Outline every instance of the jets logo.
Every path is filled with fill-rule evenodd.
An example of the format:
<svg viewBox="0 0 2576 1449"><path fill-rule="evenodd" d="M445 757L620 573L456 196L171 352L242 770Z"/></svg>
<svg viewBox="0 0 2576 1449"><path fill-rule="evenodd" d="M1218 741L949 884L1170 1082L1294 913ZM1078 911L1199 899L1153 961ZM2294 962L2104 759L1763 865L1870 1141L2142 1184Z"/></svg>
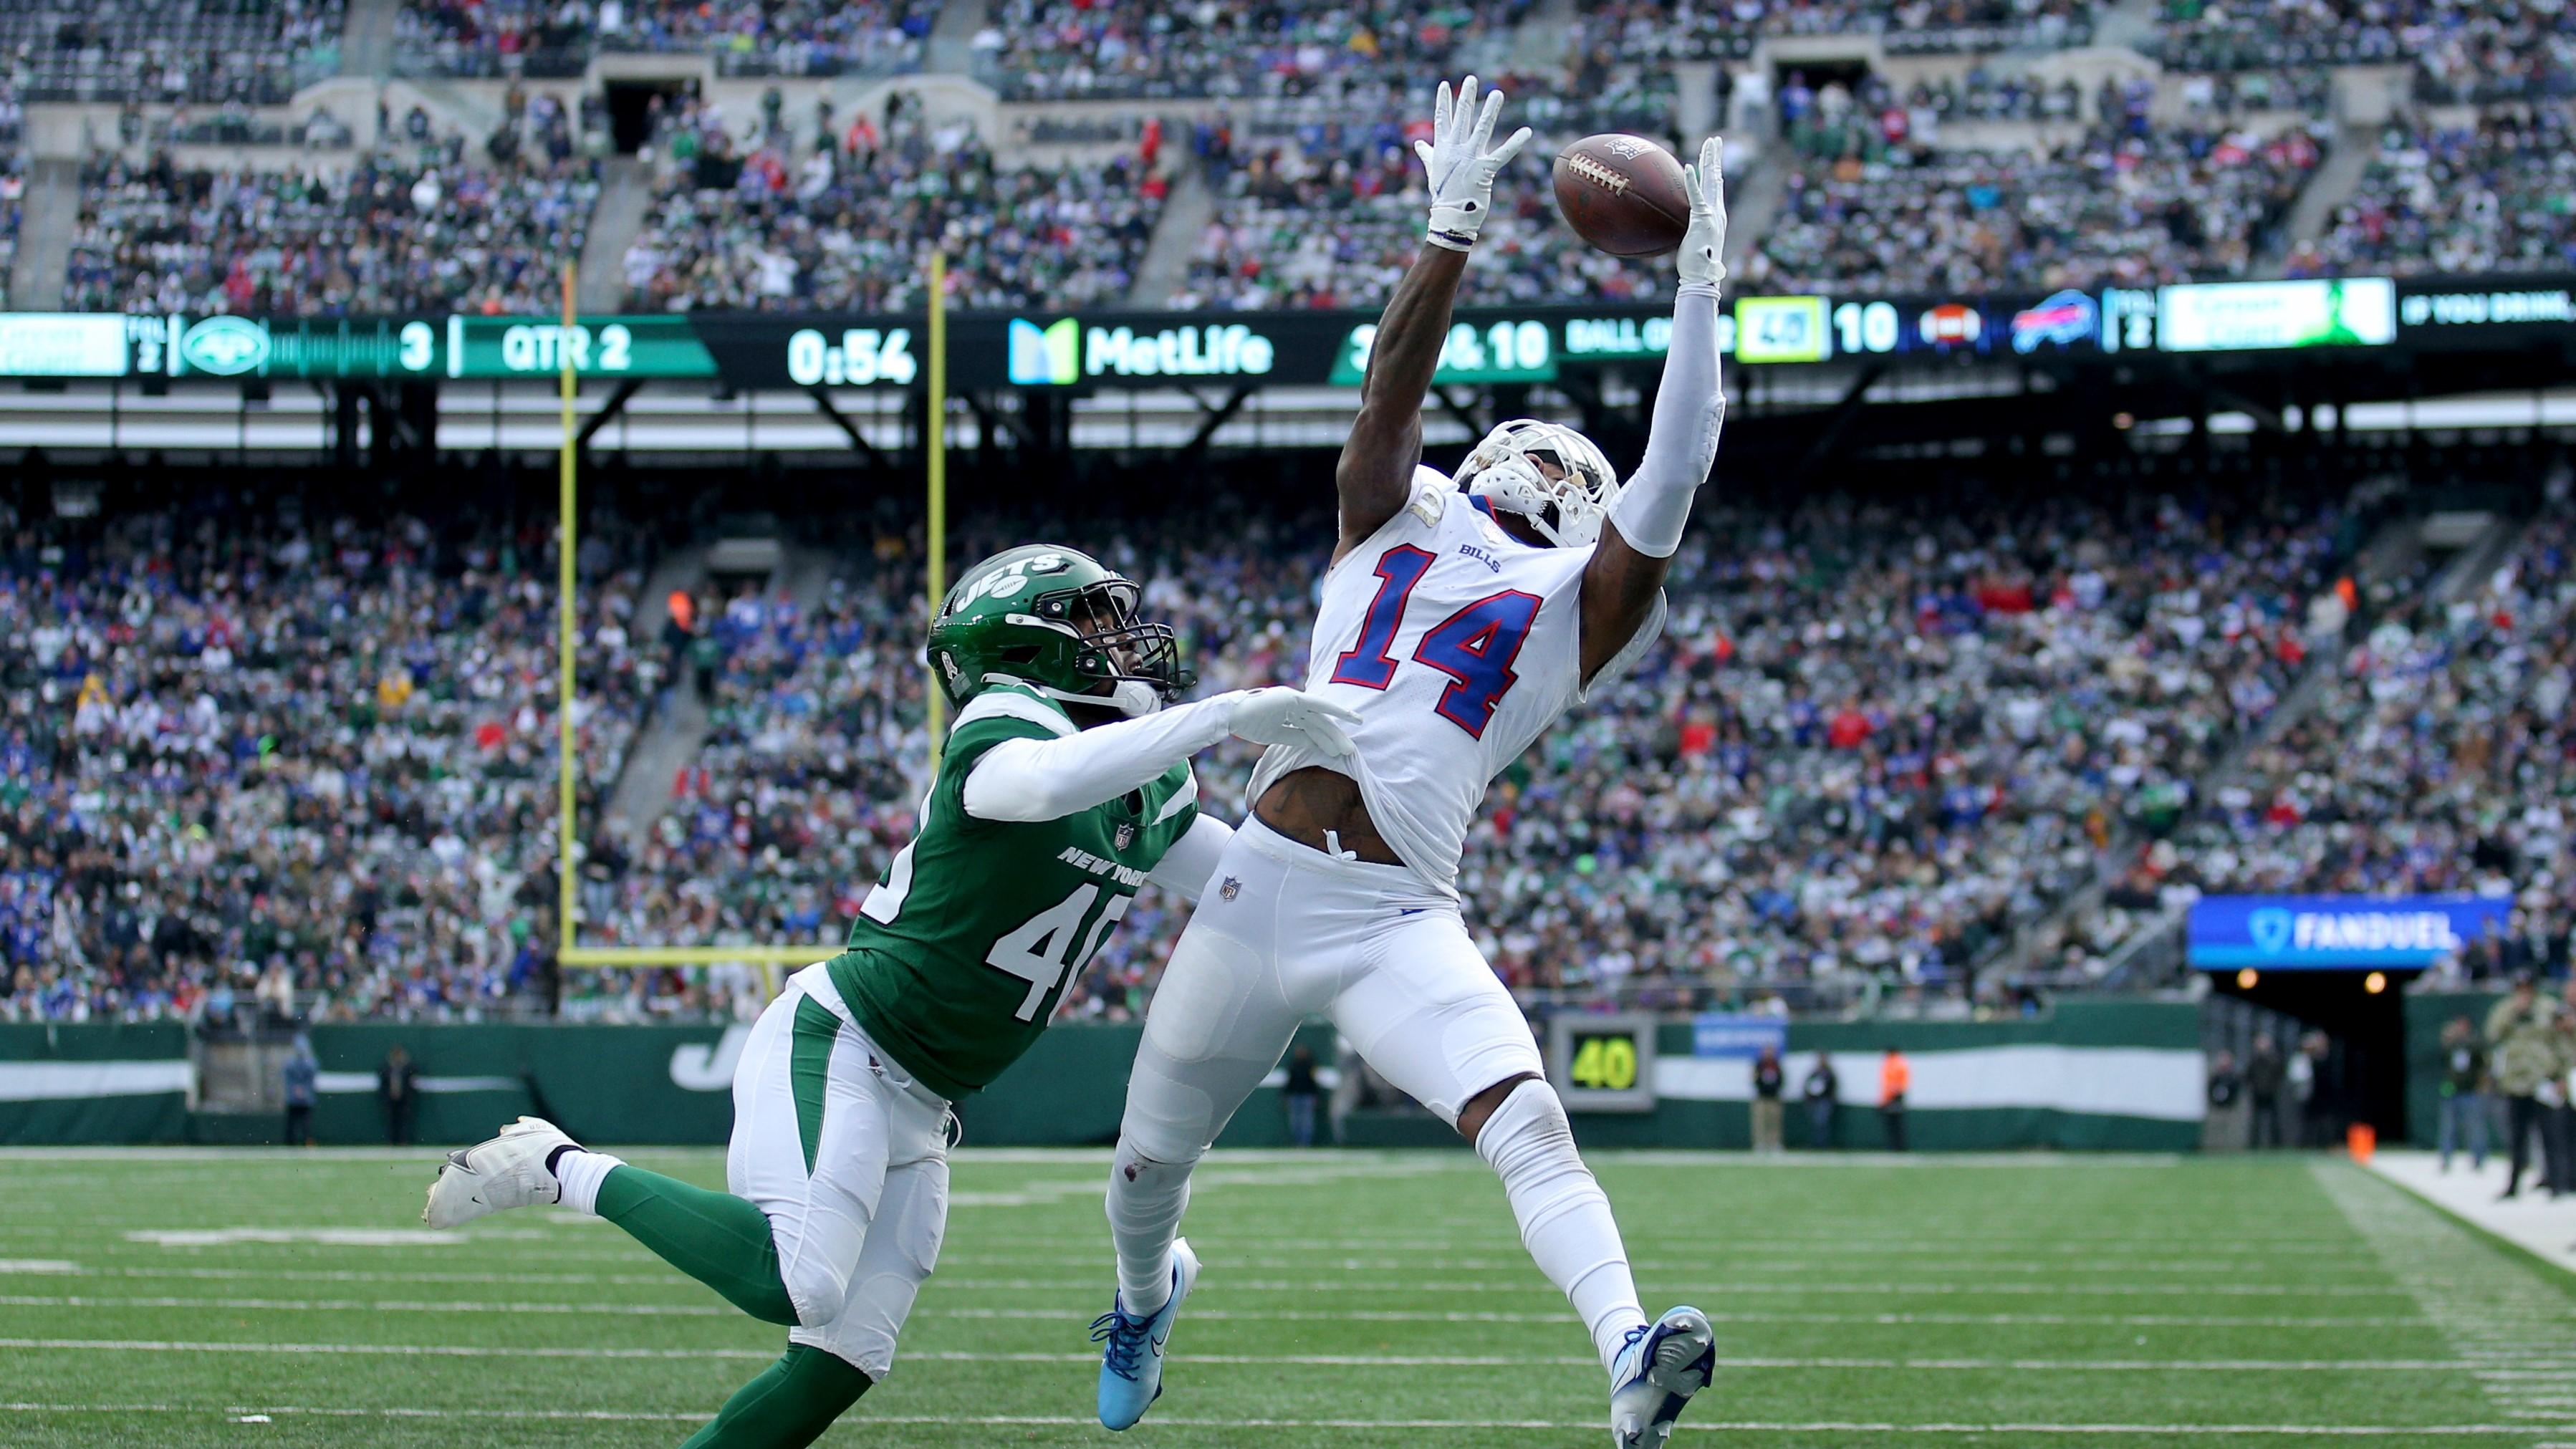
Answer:
<svg viewBox="0 0 2576 1449"><path fill-rule="evenodd" d="M1239 878L1229 876L1221 883L1219 893L1224 900L1231 901L1237 898L1242 888L1242 884Z"/></svg>
<svg viewBox="0 0 2576 1449"><path fill-rule="evenodd" d="M1050 552L1007 562L965 588L950 607L952 612L982 598L1011 599L1029 585L1033 574L1050 574L1063 571L1068 563L1062 555Z"/></svg>
<svg viewBox="0 0 2576 1449"><path fill-rule="evenodd" d="M1121 823L1115 829L1115 849L1123 853L1131 846L1136 832L1135 825L1128 823Z"/></svg>

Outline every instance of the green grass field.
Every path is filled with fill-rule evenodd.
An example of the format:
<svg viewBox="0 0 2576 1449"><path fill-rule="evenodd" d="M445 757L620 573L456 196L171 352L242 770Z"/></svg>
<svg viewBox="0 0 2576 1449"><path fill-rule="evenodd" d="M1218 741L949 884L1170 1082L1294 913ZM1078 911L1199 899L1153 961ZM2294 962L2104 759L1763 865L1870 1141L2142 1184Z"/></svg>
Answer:
<svg viewBox="0 0 2576 1449"><path fill-rule="evenodd" d="M2057 1157L1753 1162L1734 1156L1603 1153L1595 1161L1624 1223L1648 1310L1694 1301L1717 1320L1721 1370L1678 1442L1756 1446L2327 1444L2576 1446L2576 1315L2562 1281L2341 1161ZM782 1347L782 1331L744 1319L605 1224L549 1209L499 1216L453 1238L421 1230L416 1217L436 1153L116 1151L0 1153L0 1446L674 1445ZM1188 1229L1208 1268L1177 1335L1166 1397L1131 1440L1151 1446L1598 1446L1605 1389L1583 1334L1522 1254L1496 1182L1468 1153L1220 1154L1202 1170ZM1099 1153L961 1153L945 1256L912 1321L899 1367L826 1445L1112 1444L1089 1418L1095 1362L1084 1331L1109 1296ZM639 1163L718 1183L719 1153L643 1150Z"/></svg>

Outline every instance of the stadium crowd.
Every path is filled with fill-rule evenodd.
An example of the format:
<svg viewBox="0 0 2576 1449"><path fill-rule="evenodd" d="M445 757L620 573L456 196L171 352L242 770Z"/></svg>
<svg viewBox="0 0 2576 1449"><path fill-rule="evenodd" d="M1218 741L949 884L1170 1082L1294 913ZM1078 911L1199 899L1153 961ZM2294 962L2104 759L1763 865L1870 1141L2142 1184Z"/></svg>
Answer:
<svg viewBox="0 0 2576 1449"><path fill-rule="evenodd" d="M1765 36L1876 35L1892 54L2057 49L2089 43L2094 30L2091 0L1724 0L1586 0L1578 24L1584 42L1610 46L1626 57L1653 59L1738 58L1750 55L1757 40Z"/></svg>
<svg viewBox="0 0 2576 1449"><path fill-rule="evenodd" d="M2291 275L2329 275L2352 270L2400 275L2561 270L2576 266L2576 183L2576 101L2558 100L2487 107L2468 125L2444 125L2420 116L2399 117L2388 124L2353 196L2339 208L2326 236L2293 249L2289 265Z"/></svg>
<svg viewBox="0 0 2576 1449"><path fill-rule="evenodd" d="M578 76L598 52L709 53L726 74L831 75L893 73L919 69L938 0L872 0L826 5L812 1L702 3L698 0L406 0L395 22L399 63L409 73L454 76Z"/></svg>
<svg viewBox="0 0 2576 1449"><path fill-rule="evenodd" d="M1162 5L1149 0L988 0L984 20L971 41L977 73L1017 99L1302 96L1352 88L1417 87L1422 76L1453 73L1462 62L1486 56L1535 6L1535 0L1372 0L1356 4L1282 0L1251 7L1204 0Z"/></svg>
<svg viewBox="0 0 2576 1449"><path fill-rule="evenodd" d="M1167 303L1178 310L1375 306L1383 301L1419 245L1425 197L1411 143L1429 133L1417 99L1390 91L1368 108L1342 104L1268 108L1239 135L1229 119L1198 126L1191 144L1220 200L1191 251L1188 273ZM1537 134L1496 180L1496 213L1471 256L1460 300L1469 304L1517 304L1590 298L1651 298L1670 282L1668 263L1622 261L1583 244L1556 214L1549 166L1556 146L1599 131L1622 130L1671 139L1675 99L1670 76L1598 56L1586 59L1562 89L1542 77L1503 74L1496 82L1512 97L1513 115Z"/></svg>
<svg viewBox="0 0 2576 1449"><path fill-rule="evenodd" d="M1993 499L1969 508L1824 500L1785 512L1729 508L1694 527L1664 642L1618 690L1573 715L1495 785L1461 882L1496 969L1525 994L1618 990L1632 999L1692 1004L1759 987L1847 1000L1856 991L1917 990L1958 1003L2009 989L1973 973L2014 928L2086 880L2121 819L2197 772L2275 704L2310 647L2302 621L2358 535L2351 506L2331 494L2276 487L2239 513L2150 497L2133 505ZM918 758L917 580L908 543L888 535L872 561L810 604L752 594L700 606L708 693L713 730L640 849L612 848L584 895L585 928L603 945L828 939L909 832ZM1210 690L1301 680L1311 572L1323 564L1325 534L1255 519L1215 531L1176 517L1120 528L1099 542L1104 557L1146 581L1147 611L1176 623ZM1068 998L1067 1011L1123 1018L1141 1008L1184 912L1150 890ZM726 981L567 972L566 1009L599 1016L691 1009ZM1209 808L1239 819L1254 751L1228 743L1199 763ZM959 540L961 558L1047 528L1034 522Z"/></svg>
<svg viewBox="0 0 2576 1449"><path fill-rule="evenodd" d="M13 4L0 8L0 67L9 86L25 101L129 101L282 105L301 86L337 72L346 0L281 0L254 4L231 0L146 0L109 6Z"/></svg>
<svg viewBox="0 0 2576 1449"><path fill-rule="evenodd" d="M2274 702L2307 647L2295 624L2351 537L2341 503L2273 495L2261 510L2228 515L2174 501L1897 507L1840 500L1712 516L1684 567L1667 638L1614 694L1572 717L1499 783L1467 858L1464 886L1498 969L1523 991L1618 989L1684 1001L1745 988L1917 987L1963 1000L1984 949L2079 878L2133 799L2189 775ZM141 515L79 542L18 525L0 579L10 818L17 837L0 922L14 977L0 1014L49 1017L187 1011L219 990L242 1000L275 969L325 1013L465 1014L559 993L567 1014L611 1017L725 1009L747 974L551 972L551 578L542 530ZM751 591L703 602L683 629L638 604L639 575L603 542L585 546L584 798L601 797L663 690L699 690L709 730L657 820L605 822L586 804L580 929L592 945L828 940L908 831L920 784L917 541L889 531L869 558L808 601ZM1117 528L1100 551L1148 582L1148 608L1178 624L1212 691L1298 678L1320 533L1255 519L1219 533L1176 516ZM1117 1016L1140 1008L1181 914L1150 895L1072 993L1069 1011ZM1239 815L1253 752L1229 744L1202 765L1210 808ZM955 543L968 554L1046 524L995 518Z"/></svg>
<svg viewBox="0 0 2576 1449"><path fill-rule="evenodd" d="M901 92L889 99L882 122L864 113L837 133L823 116L811 144L803 145L775 110L748 121L741 139L717 110L690 100L662 111L656 122L656 205L623 261L632 306L641 309L895 309L920 305L926 254L935 244L947 255L950 306L1076 306L1125 298L1169 188L1149 156L1121 155L1100 164L1005 164L968 123L931 124Z"/></svg>
<svg viewBox="0 0 2576 1449"><path fill-rule="evenodd" d="M555 772L554 567L546 528L312 518L220 500L186 512L138 512L92 532L0 516L0 812L11 845L0 868L0 1020L226 1016L251 1009L263 981L292 988L309 1017L451 1017L497 1010L534 989L550 958ZM654 684L656 663L626 636L640 576L619 564L606 519L579 559L587 604L578 733L585 800L614 781Z"/></svg>
<svg viewBox="0 0 2576 1449"><path fill-rule="evenodd" d="M2478 979L2567 967L2576 910L2576 714L2576 504L2562 470L2550 506L2490 568L2452 595L2392 610L2344 652L2321 703L2214 791L2173 801L2126 883L2131 893L2174 900L2200 892L2509 895L2515 905L2505 930L2475 941L2445 972Z"/></svg>
<svg viewBox="0 0 2576 1449"><path fill-rule="evenodd" d="M80 210L61 296L70 309L289 315L370 315L433 310L528 313L560 306L561 268L579 255L599 189L594 163L574 154L569 117L549 100L532 146L507 127L474 159L460 137L406 136L345 165L316 161L284 170L183 168L164 150L137 161L112 151L95 156L82 167Z"/></svg>
<svg viewBox="0 0 2576 1449"><path fill-rule="evenodd" d="M1899 292L1950 294L2246 277L2322 156L2331 126L2317 119L2264 133L2228 120L2159 123L2150 118L2151 85L2110 86L2096 99L2093 123L2079 136L2044 150L1940 150L1922 139L1941 119L1930 104L1910 103L1874 80L1857 95L1829 84L1786 132L1795 160L1780 210L1745 266L1746 284L1787 289L1861 283Z"/></svg>

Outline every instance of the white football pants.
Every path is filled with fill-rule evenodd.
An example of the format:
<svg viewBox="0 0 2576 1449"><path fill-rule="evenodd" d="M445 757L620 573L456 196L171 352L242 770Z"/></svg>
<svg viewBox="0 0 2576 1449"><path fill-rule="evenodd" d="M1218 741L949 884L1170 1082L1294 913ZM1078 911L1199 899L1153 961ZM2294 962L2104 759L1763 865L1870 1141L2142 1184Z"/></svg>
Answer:
<svg viewBox="0 0 2576 1449"><path fill-rule="evenodd" d="M819 964L798 971L755 1023L735 1072L735 1121L727 1158L729 1191L756 1204L769 1219L783 1281L800 1319L788 1339L828 1351L881 1381L892 1367L897 1336L940 1251L948 1199L950 1104L907 1076L854 1026L825 969Z"/></svg>
<svg viewBox="0 0 2576 1449"><path fill-rule="evenodd" d="M1378 1073L1452 1125L1471 1096L1511 1076L1543 1072L1532 1029L1467 933L1456 903L1404 867L1334 858L1290 840L1248 818L1230 842L1169 962L1153 1000L1129 1088L1121 1136L1141 1154L1160 1162L1191 1162L1205 1151L1248 1095L1278 1063L1296 1028L1309 1014L1325 1014Z"/></svg>

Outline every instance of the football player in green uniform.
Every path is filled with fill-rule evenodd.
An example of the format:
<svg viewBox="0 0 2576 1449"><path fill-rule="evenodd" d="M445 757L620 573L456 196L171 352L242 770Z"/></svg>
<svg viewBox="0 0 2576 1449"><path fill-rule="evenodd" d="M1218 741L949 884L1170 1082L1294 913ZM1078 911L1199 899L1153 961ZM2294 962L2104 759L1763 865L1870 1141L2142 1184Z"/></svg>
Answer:
<svg viewBox="0 0 2576 1449"><path fill-rule="evenodd" d="M949 592L929 632L927 660L958 713L910 841L865 901L842 954L799 970L755 1024L736 1069L727 1194L709 1191L585 1149L551 1123L524 1117L490 1141L449 1154L429 1192L424 1221L447 1229L506 1208L553 1202L602 1216L754 1317L789 1327L786 1355L734 1395L688 1445L772 1449L808 1444L891 1368L897 1334L938 1254L945 1222L953 1102L988 1084L1043 1032L1053 1008L1148 881L1195 900L1232 829L1200 812L1189 757L1228 736L1349 753L1348 711L1285 687L1239 691L1165 709L1191 683L1169 626L1137 618L1138 586L1074 549L1043 545L1010 549L969 569Z"/></svg>

